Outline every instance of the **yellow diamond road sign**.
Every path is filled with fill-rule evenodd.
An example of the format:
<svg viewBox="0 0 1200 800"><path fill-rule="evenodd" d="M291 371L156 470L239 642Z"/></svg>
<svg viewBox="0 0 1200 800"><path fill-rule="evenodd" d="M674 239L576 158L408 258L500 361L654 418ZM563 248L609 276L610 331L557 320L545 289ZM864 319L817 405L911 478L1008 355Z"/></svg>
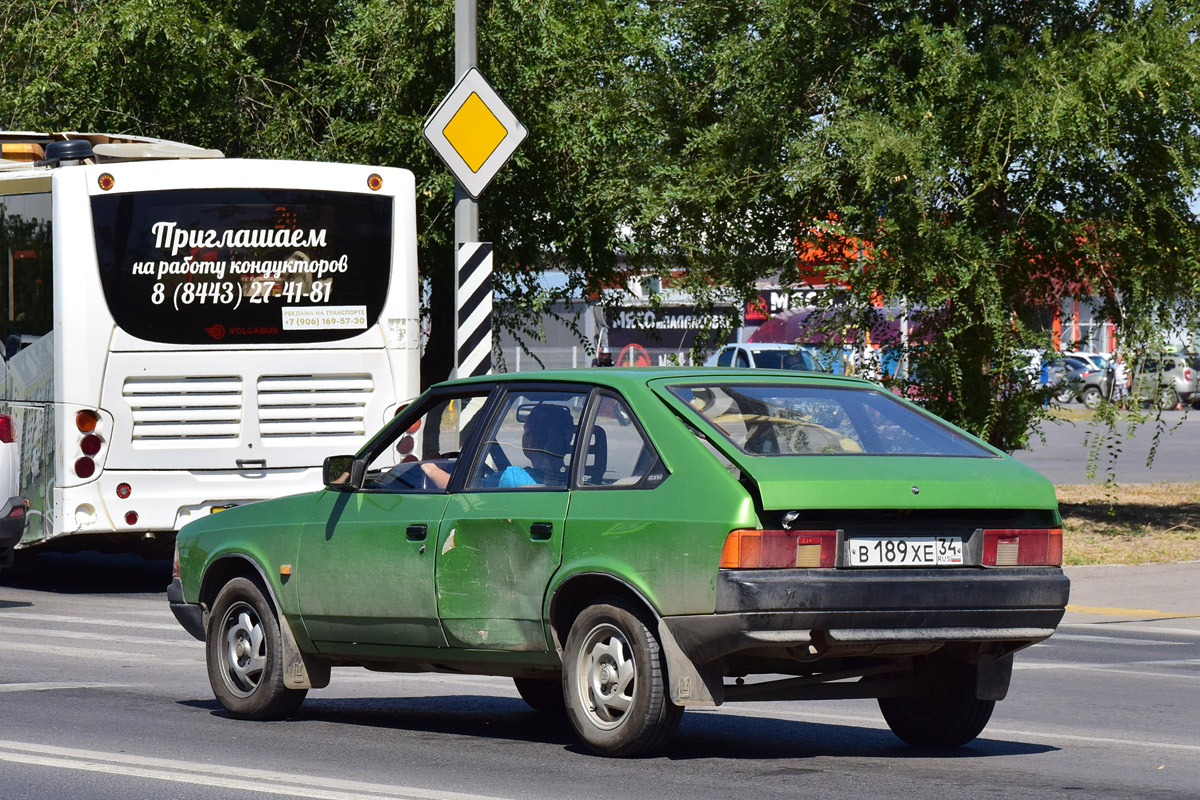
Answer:
<svg viewBox="0 0 1200 800"><path fill-rule="evenodd" d="M476 200L527 135L527 131L477 70L472 67L442 102L423 127L425 137L470 196Z"/></svg>

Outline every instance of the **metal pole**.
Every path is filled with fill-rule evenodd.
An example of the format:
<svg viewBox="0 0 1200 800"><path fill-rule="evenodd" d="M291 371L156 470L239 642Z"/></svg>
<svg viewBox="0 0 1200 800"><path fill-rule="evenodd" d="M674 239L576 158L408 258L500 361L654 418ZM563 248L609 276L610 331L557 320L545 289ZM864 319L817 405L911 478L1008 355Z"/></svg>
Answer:
<svg viewBox="0 0 1200 800"><path fill-rule="evenodd" d="M477 0L455 0L455 81L461 80L470 69L477 66ZM455 251L462 243L478 241L479 222L478 203L470 197L462 186L456 182L455 193Z"/></svg>

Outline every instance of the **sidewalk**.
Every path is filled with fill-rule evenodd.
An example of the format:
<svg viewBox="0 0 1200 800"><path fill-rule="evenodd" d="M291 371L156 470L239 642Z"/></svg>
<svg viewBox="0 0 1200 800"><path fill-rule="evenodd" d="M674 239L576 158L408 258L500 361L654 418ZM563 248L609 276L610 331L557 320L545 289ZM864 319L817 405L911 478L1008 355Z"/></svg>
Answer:
<svg viewBox="0 0 1200 800"><path fill-rule="evenodd" d="M1172 625L1200 630L1200 561L1169 564L1084 566L1063 568L1072 582L1068 610L1063 622L1078 623L1169 621Z"/></svg>

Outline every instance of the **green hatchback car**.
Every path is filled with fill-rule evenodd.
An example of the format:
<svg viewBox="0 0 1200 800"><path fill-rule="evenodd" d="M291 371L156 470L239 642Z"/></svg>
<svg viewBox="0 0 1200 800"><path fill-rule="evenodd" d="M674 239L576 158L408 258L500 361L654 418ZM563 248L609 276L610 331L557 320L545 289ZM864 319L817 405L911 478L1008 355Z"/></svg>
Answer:
<svg viewBox="0 0 1200 800"><path fill-rule="evenodd" d="M333 667L507 675L536 711L567 714L584 745L600 754L623 757L653 752L669 742L687 705L831 698L877 698L885 721L902 740L921 747L957 746L976 738L1009 688L1014 652L1050 637L1066 609L1069 584L1061 569L1061 524L1053 487L1034 470L871 383L842 376L719 368L631 369L615 368L491 376L437 385L413 402L357 454L329 457L321 491L235 507L189 524L180 532L169 604L183 627L206 644L208 674L215 696L234 718L273 719L295 714L309 690L327 686Z"/></svg>

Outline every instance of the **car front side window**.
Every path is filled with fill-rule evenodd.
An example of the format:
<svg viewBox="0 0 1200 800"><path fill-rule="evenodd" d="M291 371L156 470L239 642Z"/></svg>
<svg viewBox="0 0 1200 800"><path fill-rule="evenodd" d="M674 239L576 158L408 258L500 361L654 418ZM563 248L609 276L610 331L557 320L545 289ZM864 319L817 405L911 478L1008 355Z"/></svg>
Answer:
<svg viewBox="0 0 1200 800"><path fill-rule="evenodd" d="M368 455L368 464L363 487L365 491L403 493L445 491L450 479L460 460L461 453L487 397L485 391L434 399L415 415L409 414L382 440L376 444Z"/></svg>

